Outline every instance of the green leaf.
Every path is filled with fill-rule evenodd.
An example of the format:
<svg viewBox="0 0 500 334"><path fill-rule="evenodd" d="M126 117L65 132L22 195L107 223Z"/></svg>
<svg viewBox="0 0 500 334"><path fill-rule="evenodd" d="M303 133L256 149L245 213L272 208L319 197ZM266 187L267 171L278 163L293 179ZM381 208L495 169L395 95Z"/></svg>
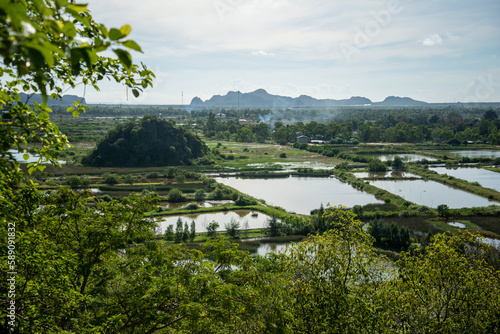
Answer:
<svg viewBox="0 0 500 334"><path fill-rule="evenodd" d="M127 35L123 35L123 33L119 30L115 28L111 28L109 32L109 38L114 41L115 41L122 38L126 36Z"/></svg>
<svg viewBox="0 0 500 334"><path fill-rule="evenodd" d="M120 28L120 32L124 35L124 37L129 35L132 30L131 26L127 24L125 25L124 25Z"/></svg>
<svg viewBox="0 0 500 334"><path fill-rule="evenodd" d="M135 98L138 98L140 96L140 92L136 89L132 89L132 92Z"/></svg>
<svg viewBox="0 0 500 334"><path fill-rule="evenodd" d="M30 156L28 153L24 153L23 155L23 159L26 161L29 160Z"/></svg>
<svg viewBox="0 0 500 334"><path fill-rule="evenodd" d="M78 109L74 109L72 113L73 117L77 118L78 116L79 118L79 113Z"/></svg>
<svg viewBox="0 0 500 334"><path fill-rule="evenodd" d="M126 40L128 41L124 41L122 44L128 48L132 49L139 52L143 52L142 51L141 47L134 41L132 40Z"/></svg>
<svg viewBox="0 0 500 334"><path fill-rule="evenodd" d="M113 50L118 57L121 63L129 70L132 65L132 59L130 55L127 51L120 49L113 49Z"/></svg>
<svg viewBox="0 0 500 334"><path fill-rule="evenodd" d="M68 9L78 13L82 12L87 10L87 5L85 4L69 4Z"/></svg>

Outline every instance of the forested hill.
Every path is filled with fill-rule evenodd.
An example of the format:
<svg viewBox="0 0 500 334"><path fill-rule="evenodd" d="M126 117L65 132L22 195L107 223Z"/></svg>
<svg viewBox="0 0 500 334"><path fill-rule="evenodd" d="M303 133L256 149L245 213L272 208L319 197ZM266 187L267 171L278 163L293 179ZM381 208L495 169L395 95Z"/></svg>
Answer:
<svg viewBox="0 0 500 334"><path fill-rule="evenodd" d="M140 120L135 120L119 125L108 133L104 139L99 143L94 151L82 160L83 165L104 167L121 166L160 166L184 164L190 164L192 160L203 156L209 151L206 145L194 134L182 128L176 127L174 122L159 119L154 116L147 115Z"/></svg>
<svg viewBox="0 0 500 334"><path fill-rule="evenodd" d="M337 100L333 99L317 99L306 95L302 95L296 98L270 94L263 89L259 89L253 92L243 93L232 91L228 92L225 96L215 95L207 101L203 101L198 97L193 98L191 102L191 107L233 107L237 106L256 107L332 107L367 106L373 105L376 106L426 106L427 102L417 101L407 97L398 97L390 96L383 101L374 103L369 99L364 97L354 96L348 99Z"/></svg>
<svg viewBox="0 0 500 334"><path fill-rule="evenodd" d="M65 106L68 105L72 105L76 102L74 101L79 101L83 104L86 104L85 98L74 95L65 95L60 99L53 99L49 97L47 101L48 106L49 105L61 105ZM20 93L20 98L22 102L34 103L33 102L41 103L43 102L43 98L41 94L37 94L31 95L31 96L25 93Z"/></svg>

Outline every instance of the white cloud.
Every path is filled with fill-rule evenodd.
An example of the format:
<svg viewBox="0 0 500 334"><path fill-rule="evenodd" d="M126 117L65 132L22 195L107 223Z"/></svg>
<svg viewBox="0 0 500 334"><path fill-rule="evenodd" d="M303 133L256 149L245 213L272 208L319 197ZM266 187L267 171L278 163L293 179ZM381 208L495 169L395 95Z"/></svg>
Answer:
<svg viewBox="0 0 500 334"><path fill-rule="evenodd" d="M271 52L272 53L265 52L267 51L260 50L258 51L256 51L252 52L252 55L257 56L270 57L274 57L275 55L275 54Z"/></svg>
<svg viewBox="0 0 500 334"><path fill-rule="evenodd" d="M436 101L457 91L457 79L463 87L470 79L451 77L447 73L488 73L487 68L498 64L493 55L500 54L500 45L497 38L500 33L500 3L496 0L473 2L466 0L420 1L400 0L401 10L387 17L388 4L393 2L385 0L352 0L345 2L326 0L140 0L88 0L89 6L97 21L114 28L129 23L133 28L131 38L140 44L145 54L133 53L134 60L143 61L156 72L170 73L146 95L149 103L179 103L179 91L209 99L214 94L224 94L229 90L265 88L277 93L297 96L303 94L324 98L347 98L351 95L363 95L375 100L390 95L411 96L421 91L420 99L426 100L426 95ZM355 46L356 33L378 26L375 33L371 30L369 41L353 57L354 63L348 63L339 46L345 42ZM214 4L226 5L226 10L221 16ZM118 87L118 96L124 95L122 87ZM239 80L248 84L235 84ZM422 73L433 73L429 77Z"/></svg>
<svg viewBox="0 0 500 334"><path fill-rule="evenodd" d="M441 36L438 34L434 34L429 36L428 36L422 40L422 45L427 46L432 46L441 45L443 44L443 40Z"/></svg>

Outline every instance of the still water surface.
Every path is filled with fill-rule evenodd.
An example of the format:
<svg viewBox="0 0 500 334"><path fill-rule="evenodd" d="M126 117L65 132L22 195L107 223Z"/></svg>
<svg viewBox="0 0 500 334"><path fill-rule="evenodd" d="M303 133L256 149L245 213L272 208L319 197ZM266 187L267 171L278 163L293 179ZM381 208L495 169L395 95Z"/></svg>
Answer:
<svg viewBox="0 0 500 334"><path fill-rule="evenodd" d="M491 159L500 158L500 151L480 151L468 150L464 150L462 151L452 151L444 153L446 155L450 155L456 157L481 158L486 158Z"/></svg>
<svg viewBox="0 0 500 334"><path fill-rule="evenodd" d="M499 203L467 192L455 189L433 181L414 180L414 181L378 181L370 181L370 184L400 196L409 201L419 205L423 205L435 208L439 205L446 204L451 208L474 207L480 207L487 206Z"/></svg>
<svg viewBox="0 0 500 334"><path fill-rule="evenodd" d="M396 156L399 156L403 161L410 162L419 161L425 159L429 161L435 161L436 159L422 155L416 154L384 154L382 155L374 155L372 156L379 159L382 161L393 161Z"/></svg>
<svg viewBox="0 0 500 334"><path fill-rule="evenodd" d="M32 153L28 153L29 155L29 159L27 160L25 160L23 156L24 154L25 153L21 152L20 153L16 150L11 149L7 151L12 154L15 160L20 163L33 163L37 161L40 155ZM65 164L66 162L67 161L61 160L56 160L61 164Z"/></svg>
<svg viewBox="0 0 500 334"><path fill-rule="evenodd" d="M383 201L377 199L372 195L356 189L345 183L335 178L301 177L275 178L267 179L254 179L219 177L216 181L234 188L243 193L247 194L256 198L265 200L267 204L281 207L290 212L309 215L312 210L317 209L323 204L325 207L329 202L331 206L343 205L349 207L356 205L363 205L375 203L383 203Z"/></svg>
<svg viewBox="0 0 500 334"><path fill-rule="evenodd" d="M219 223L219 227L217 231L225 231L225 224L229 223L232 219L240 223L240 229L254 229L267 227L267 222L270 217L264 214L247 210L238 210L234 211L200 214L191 214L179 216L169 216L158 219L158 225L157 234L163 234L168 225L173 225L175 230L178 218L180 217L183 222L188 224L189 228L193 219L195 222L196 232L207 232L206 227L213 221Z"/></svg>
<svg viewBox="0 0 500 334"><path fill-rule="evenodd" d="M500 173L495 172L487 170L480 168L454 168L438 167L428 168L440 174L446 174L453 177L465 180L469 182L478 182L482 187L489 188L493 189L500 192Z"/></svg>

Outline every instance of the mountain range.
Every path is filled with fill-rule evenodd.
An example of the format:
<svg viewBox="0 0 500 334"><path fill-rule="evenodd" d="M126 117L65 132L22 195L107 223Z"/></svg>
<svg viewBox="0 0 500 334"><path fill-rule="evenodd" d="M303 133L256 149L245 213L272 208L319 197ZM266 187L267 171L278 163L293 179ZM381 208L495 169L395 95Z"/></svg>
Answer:
<svg viewBox="0 0 500 334"><path fill-rule="evenodd" d="M423 106L428 105L428 103L412 99L408 97L399 97L393 96L387 97L383 102L373 102L368 98L356 96L349 99L343 99L339 100L331 99L317 99L306 95L302 95L296 98L269 94L265 89L260 89L249 93L242 93L235 91L228 92L225 96L215 95L208 100L204 101L197 97L193 98L190 105L193 107L233 107L237 106L258 107L331 107L354 106Z"/></svg>
<svg viewBox="0 0 500 334"><path fill-rule="evenodd" d="M54 99L48 98L47 103L49 105L73 105L75 101L79 100L84 104L86 104L85 98L82 98L75 95L65 95L60 99ZM29 103L37 102L38 103L42 103L43 99L41 94L33 94L29 99ZM20 97L22 102L26 102L29 95L25 93L19 93Z"/></svg>

